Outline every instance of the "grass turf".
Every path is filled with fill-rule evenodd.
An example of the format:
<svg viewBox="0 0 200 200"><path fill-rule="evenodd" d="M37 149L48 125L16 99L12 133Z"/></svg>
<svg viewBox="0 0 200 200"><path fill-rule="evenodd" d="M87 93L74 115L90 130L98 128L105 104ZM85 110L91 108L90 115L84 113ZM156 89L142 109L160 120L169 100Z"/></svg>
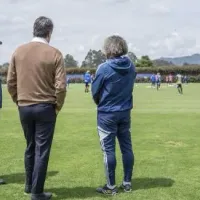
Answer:
<svg viewBox="0 0 200 200"><path fill-rule="evenodd" d="M184 96L178 95L176 88L168 87L164 86L160 91L148 88L146 84L139 84L134 91L134 109L132 113L132 137L135 155L135 163L133 183L134 192L127 194L121 193L112 198L116 200L196 200L200 200L200 161L199 157L200 147L200 102L199 84L191 84L184 87ZM105 183L103 160L96 129L96 113L95 106L90 95L83 92L83 85L71 85L67 95L65 106L60 114L59 113L50 159L48 177L46 183L46 190L54 193L54 199L61 200L73 199L74 200L102 200L110 197L105 197L95 193L95 188ZM0 200L25 200L29 197L23 196L24 180L23 153L24 155L25 142L19 120L16 106L12 103L5 87L3 90L3 108L0 112L0 177L4 178L8 184L0 187ZM117 183L120 184L123 176L121 156L117 145L117 150L118 164L116 172Z"/></svg>

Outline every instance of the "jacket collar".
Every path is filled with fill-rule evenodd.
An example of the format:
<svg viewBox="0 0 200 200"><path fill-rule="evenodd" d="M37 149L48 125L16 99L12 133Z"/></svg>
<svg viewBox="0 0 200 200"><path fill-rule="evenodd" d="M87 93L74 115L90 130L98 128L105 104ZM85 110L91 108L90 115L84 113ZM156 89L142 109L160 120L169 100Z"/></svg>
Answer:
<svg viewBox="0 0 200 200"><path fill-rule="evenodd" d="M32 40L32 42L38 42L46 44L48 44L48 42L43 38L38 37L34 37Z"/></svg>

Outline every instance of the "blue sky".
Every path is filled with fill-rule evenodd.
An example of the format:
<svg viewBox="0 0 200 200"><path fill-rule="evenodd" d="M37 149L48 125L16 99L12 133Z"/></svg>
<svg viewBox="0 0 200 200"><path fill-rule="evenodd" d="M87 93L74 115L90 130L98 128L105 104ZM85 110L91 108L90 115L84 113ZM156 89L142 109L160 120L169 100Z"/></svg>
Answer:
<svg viewBox="0 0 200 200"><path fill-rule="evenodd" d="M200 4L199 0L184 1L180 0L97 0L6 0L0 0L0 5L1 9L0 16L0 40L4 41L0 49L0 64L9 60L11 55L17 46L30 41L32 37L32 27L35 19L39 16L44 15L52 18L55 25L51 45L56 47L62 51L64 55L68 53L73 55L80 63L83 60L89 49L101 49L105 37L112 34L118 34L124 37L128 42L130 51L132 51L138 56L148 54L152 58L157 58L163 56L181 56L200 52L200 14L199 10Z"/></svg>

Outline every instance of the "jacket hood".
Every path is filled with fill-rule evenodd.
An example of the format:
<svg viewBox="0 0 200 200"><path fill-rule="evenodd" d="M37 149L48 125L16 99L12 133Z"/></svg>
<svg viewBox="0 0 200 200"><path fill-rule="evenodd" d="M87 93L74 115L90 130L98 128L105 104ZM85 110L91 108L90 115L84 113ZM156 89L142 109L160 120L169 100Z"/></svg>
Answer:
<svg viewBox="0 0 200 200"><path fill-rule="evenodd" d="M125 56L124 57L120 57L111 59L109 59L105 62L116 71L121 74L127 74L132 66L132 64L129 58Z"/></svg>

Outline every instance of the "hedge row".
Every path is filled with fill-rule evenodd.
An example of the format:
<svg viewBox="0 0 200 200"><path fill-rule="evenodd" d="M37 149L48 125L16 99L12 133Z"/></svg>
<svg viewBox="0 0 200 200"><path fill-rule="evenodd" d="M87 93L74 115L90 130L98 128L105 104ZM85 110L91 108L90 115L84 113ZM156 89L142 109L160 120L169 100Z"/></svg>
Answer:
<svg viewBox="0 0 200 200"><path fill-rule="evenodd" d="M200 83L200 74L197 76L188 76L188 82L193 83ZM150 79L148 78L141 77L137 77L136 80L137 83L149 83L150 81ZM81 78L70 78L70 83L83 83L83 79ZM5 84L6 82L6 77L4 76L2 76L2 83ZM163 76L162 79L163 79L162 82L165 82L165 76ZM176 81L174 78L173 82L175 83Z"/></svg>
<svg viewBox="0 0 200 200"><path fill-rule="evenodd" d="M136 68L137 73L155 73L159 72L163 75L174 74L181 73L183 75L187 74L188 75L196 75L200 74L200 66L196 65L193 65L189 66L175 66L157 67L151 67L143 68L145 67ZM66 71L67 74L82 74L86 72L86 71L90 71L91 74L94 74L96 72L96 68L67 68Z"/></svg>
<svg viewBox="0 0 200 200"><path fill-rule="evenodd" d="M183 75L199 75L200 73L200 66L168 66L164 67L159 67L143 68L138 68L136 69L138 73L155 73L160 72L161 74L162 75L175 74L179 73Z"/></svg>
<svg viewBox="0 0 200 200"><path fill-rule="evenodd" d="M84 74L86 71L90 71L91 74L95 74L96 70L96 68L67 68L66 71L67 74Z"/></svg>
<svg viewBox="0 0 200 200"><path fill-rule="evenodd" d="M196 83L200 83L200 75L196 76L188 76L188 82ZM141 77L137 77L136 79L136 83L150 83L150 78ZM70 78L70 83L84 83L83 79L81 78ZM165 83L166 77L164 76L162 76L162 82ZM176 83L176 78L174 76L173 80L173 83Z"/></svg>
<svg viewBox="0 0 200 200"><path fill-rule="evenodd" d="M200 75L196 76L188 76L188 82L193 83L200 83ZM150 78L138 77L136 79L136 83L150 83ZM70 78L70 83L83 83L83 79L79 78ZM162 77L162 82L165 83L165 76ZM173 83L177 82L176 81L176 80L174 77Z"/></svg>
<svg viewBox="0 0 200 200"><path fill-rule="evenodd" d="M140 67L142 68L136 68L137 73L145 73L143 74L155 73L160 72L163 77L163 81L165 79L164 76L167 75L171 74L174 75L178 73L180 73L183 75L188 75L189 79L189 82L200 82L200 66L192 65L190 66L181 66L183 67L178 66L174 66L158 67L150 67L146 68ZM95 74L96 70L96 68L67 68L66 71L67 74L83 74L87 71L90 71L91 74ZM7 70L3 69L0 70L0 75L3 83L7 82L6 81ZM137 82L148 82L149 80L142 78L137 78ZM77 83L82 82L82 79L73 79L70 81Z"/></svg>
<svg viewBox="0 0 200 200"><path fill-rule="evenodd" d="M144 67L136 68L137 73L155 73L160 72L162 75L173 74L181 73L183 76L184 74L191 75L199 75L200 73L200 65L191 65L189 66L174 66L156 67ZM96 68L67 68L66 71L67 74L83 74L87 71L90 71L91 74L93 74L96 72ZM0 69L0 75L5 76L7 75L7 70L5 69Z"/></svg>

